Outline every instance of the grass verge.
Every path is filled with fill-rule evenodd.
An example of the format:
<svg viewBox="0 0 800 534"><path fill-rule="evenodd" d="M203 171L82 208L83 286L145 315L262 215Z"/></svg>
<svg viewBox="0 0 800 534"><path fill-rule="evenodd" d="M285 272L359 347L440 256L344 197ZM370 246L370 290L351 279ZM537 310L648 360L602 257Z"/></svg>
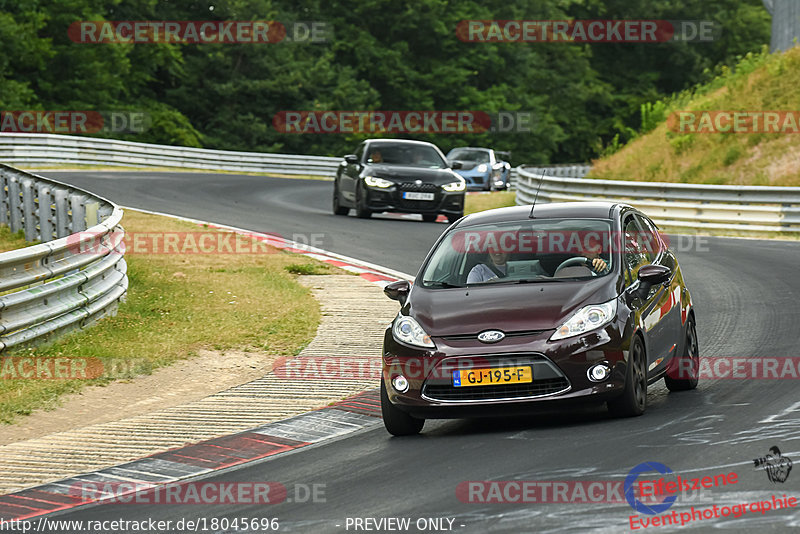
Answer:
<svg viewBox="0 0 800 534"><path fill-rule="evenodd" d="M77 391L87 385L100 385L112 381L107 377L85 380L15 379L8 365L9 356L35 358L39 362L57 358L97 358L103 365L126 371L114 377L126 379L192 356L200 349L261 351L271 355L294 356L314 337L320 317L319 307L307 288L300 285L292 272L344 272L310 258L304 258L298 270L298 256L269 248L269 253L231 254L162 254L132 252L129 244L126 256L130 284L126 302L121 304L117 316L103 319L94 327L62 338L49 345L30 348L3 355L0 367L0 424L8 424L36 409L56 407L60 395ZM123 222L128 235L168 232L220 232L183 221L127 210ZM0 249L18 247L21 241L7 230L0 230Z"/></svg>
<svg viewBox="0 0 800 534"><path fill-rule="evenodd" d="M516 193L512 191L497 191L499 192L467 194L465 200L465 214L470 214L497 208L515 206Z"/></svg>

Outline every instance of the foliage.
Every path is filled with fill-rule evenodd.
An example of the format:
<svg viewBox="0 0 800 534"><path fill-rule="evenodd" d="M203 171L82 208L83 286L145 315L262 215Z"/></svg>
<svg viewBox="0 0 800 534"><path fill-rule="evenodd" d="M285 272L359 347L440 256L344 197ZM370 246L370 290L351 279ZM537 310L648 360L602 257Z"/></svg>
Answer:
<svg viewBox="0 0 800 534"><path fill-rule="evenodd" d="M350 152L364 134L299 135L278 133L272 125L273 115L284 110L433 110L516 111L532 113L534 128L526 133L425 134L415 137L434 142L446 151L455 146L484 145L514 152L515 161L533 163L585 161L636 136L637 127L646 132L657 121L659 109L641 108L720 74L717 65L729 65L769 41L770 19L760 0L415 0L232 0L220 3L209 0L0 0L0 109L140 110L150 114L152 125L146 133L121 136L131 140L223 149L337 155ZM461 20L559 20L568 19L622 19L713 20L724 30L712 43L608 44L531 43L466 43L457 38L455 28ZM333 36L324 43L231 44L85 44L72 42L66 34L70 23L83 20L211 20L323 21Z"/></svg>

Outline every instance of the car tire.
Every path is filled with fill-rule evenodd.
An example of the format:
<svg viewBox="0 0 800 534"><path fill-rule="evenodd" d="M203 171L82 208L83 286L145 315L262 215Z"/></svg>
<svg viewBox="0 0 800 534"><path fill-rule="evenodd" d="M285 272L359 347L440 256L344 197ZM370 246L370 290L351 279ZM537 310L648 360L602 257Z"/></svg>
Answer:
<svg viewBox="0 0 800 534"><path fill-rule="evenodd" d="M611 415L615 417L630 417L642 415L646 409L647 399L647 384L646 355L643 343L639 337L635 336L632 342L626 372L624 391L619 397L607 401L607 407Z"/></svg>
<svg viewBox="0 0 800 534"><path fill-rule="evenodd" d="M432 213L434 214L428 213L423 213L422 216L423 221L428 222L436 222L438 218L438 213Z"/></svg>
<svg viewBox="0 0 800 534"><path fill-rule="evenodd" d="M486 183L483 188L484 191L491 191L492 189L492 182L491 175L488 179L487 177Z"/></svg>
<svg viewBox="0 0 800 534"><path fill-rule="evenodd" d="M679 359L673 360L675 365L671 365L664 378L665 384L670 391L685 391L694 389L698 386L699 372L699 351L695 323L691 315L687 321L684 345L684 349ZM689 376L685 378L680 378L688 366L689 372Z"/></svg>
<svg viewBox="0 0 800 534"><path fill-rule="evenodd" d="M366 219L371 217L372 213L366 206L366 200L364 196L362 188L359 187L358 189L356 201L356 216L359 218Z"/></svg>
<svg viewBox="0 0 800 534"><path fill-rule="evenodd" d="M405 436L418 434L424 426L425 420L413 417L393 405L389 400L384 381L381 380L380 392L381 400L381 409L384 425L387 431L394 436Z"/></svg>
<svg viewBox="0 0 800 534"><path fill-rule="evenodd" d="M349 214L349 208L340 205L338 186L334 186L333 196L332 201L332 210L335 215L343 216Z"/></svg>
<svg viewBox="0 0 800 534"><path fill-rule="evenodd" d="M464 212L459 212L461 213L453 214L448 214L446 215L448 222L452 224L464 216Z"/></svg>

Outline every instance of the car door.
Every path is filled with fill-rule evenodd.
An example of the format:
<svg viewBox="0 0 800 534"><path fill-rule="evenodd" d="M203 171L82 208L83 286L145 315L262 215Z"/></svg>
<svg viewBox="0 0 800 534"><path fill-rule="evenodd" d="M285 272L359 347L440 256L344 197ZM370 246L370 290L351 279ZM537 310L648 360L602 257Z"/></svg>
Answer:
<svg viewBox="0 0 800 534"><path fill-rule="evenodd" d="M667 267L673 272L667 285L659 285L662 289L657 305L659 309L659 335L663 336L661 342L665 348L664 359L655 369L657 370L668 365L669 359L676 355L682 335L681 304L681 287L680 280L676 273L678 264L676 258L664 243L654 223L640 214L635 215L643 231L648 253L651 257L651 263Z"/></svg>
<svg viewBox="0 0 800 534"><path fill-rule="evenodd" d="M662 314L664 307L668 302L668 293L662 284L653 285L645 294L640 291L641 283L637 280L638 272L641 267L652 263L656 256L653 252L648 250L648 237L638 217L630 212L625 218L623 223L624 235L624 266L628 283L627 297L633 309L637 310L637 322L644 333L647 352L648 375L650 376L666 365L668 348L667 344L668 330L666 323L663 319Z"/></svg>
<svg viewBox="0 0 800 534"><path fill-rule="evenodd" d="M356 199L356 188L360 173L362 168L362 164L366 143L361 143L354 153L358 159L359 163L353 164L344 162L344 167L340 176L339 190L342 196L348 205L354 206Z"/></svg>

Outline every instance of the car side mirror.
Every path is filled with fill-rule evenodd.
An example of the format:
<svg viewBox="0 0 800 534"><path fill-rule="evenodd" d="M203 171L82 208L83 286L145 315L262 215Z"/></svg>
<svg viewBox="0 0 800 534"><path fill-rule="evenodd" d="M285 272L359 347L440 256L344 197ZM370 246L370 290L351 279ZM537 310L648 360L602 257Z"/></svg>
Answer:
<svg viewBox="0 0 800 534"><path fill-rule="evenodd" d="M638 280L644 285L651 286L668 282L672 274L671 269L665 266L650 264L641 267L638 272Z"/></svg>
<svg viewBox="0 0 800 534"><path fill-rule="evenodd" d="M454 161L450 163L450 167L454 170L461 169L463 168L463 164L459 161Z"/></svg>
<svg viewBox="0 0 800 534"><path fill-rule="evenodd" d="M393 300L399 301L403 305L404 305L408 297L410 291L411 285L408 280L400 280L386 285L384 288L384 292L386 296Z"/></svg>
<svg viewBox="0 0 800 534"><path fill-rule="evenodd" d="M344 159L347 164L351 164L353 165L358 164L358 158L355 154L344 155Z"/></svg>

